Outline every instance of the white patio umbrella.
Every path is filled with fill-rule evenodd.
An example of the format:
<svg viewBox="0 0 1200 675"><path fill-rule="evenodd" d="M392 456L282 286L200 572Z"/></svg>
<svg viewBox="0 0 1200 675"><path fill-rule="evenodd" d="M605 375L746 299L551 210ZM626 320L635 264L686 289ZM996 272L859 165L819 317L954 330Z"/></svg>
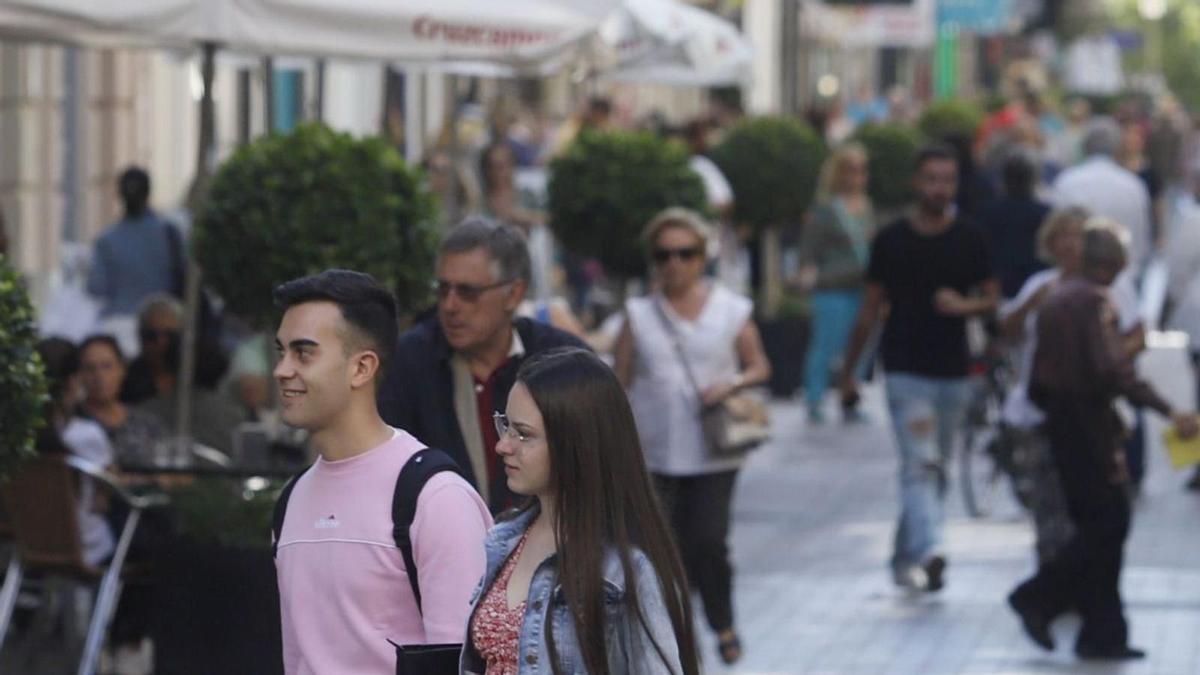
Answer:
<svg viewBox="0 0 1200 675"><path fill-rule="evenodd" d="M220 48L253 53L353 57L410 62L443 63L458 61L505 64L516 69L541 63L587 36L620 4L617 0L405 0L37 0L0 0L0 33L10 37L57 40L96 45L139 45L192 48L201 43L214 43Z"/></svg>
<svg viewBox="0 0 1200 675"><path fill-rule="evenodd" d="M655 83L691 86L716 86L742 83L749 77L753 49L737 26L708 11L673 0L625 0L620 9L605 20L599 31L600 41L606 51L599 64L600 79L627 82Z"/></svg>

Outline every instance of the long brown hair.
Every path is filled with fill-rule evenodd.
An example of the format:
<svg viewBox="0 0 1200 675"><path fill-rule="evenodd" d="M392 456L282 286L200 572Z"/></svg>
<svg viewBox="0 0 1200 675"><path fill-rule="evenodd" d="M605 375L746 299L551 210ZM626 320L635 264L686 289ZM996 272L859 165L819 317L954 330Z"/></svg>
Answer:
<svg viewBox="0 0 1200 675"><path fill-rule="evenodd" d="M584 665L595 675L610 673L605 640L603 565L606 546L613 546L618 554L626 582L624 601L629 615L646 628L638 593L656 591L637 587L633 557L636 550L644 554L655 571L674 632L676 645L660 645L651 637L652 644L665 665L671 663L667 650L677 647L683 675L699 674L688 587L681 562L647 472L632 411L625 393L612 370L590 351L573 348L552 351L524 363L516 379L527 388L542 414L550 456L551 483L557 509L556 535L558 579L574 624ZM551 622L547 621L544 633L555 674L560 673Z"/></svg>

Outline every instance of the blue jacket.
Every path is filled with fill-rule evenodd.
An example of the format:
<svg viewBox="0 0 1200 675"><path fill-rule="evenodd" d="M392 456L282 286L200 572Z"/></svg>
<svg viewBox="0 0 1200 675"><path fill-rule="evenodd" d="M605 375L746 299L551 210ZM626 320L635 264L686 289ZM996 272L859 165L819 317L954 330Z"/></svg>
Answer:
<svg viewBox="0 0 1200 675"><path fill-rule="evenodd" d="M648 558L640 551L634 551L632 561L636 576L640 607L645 621L645 628L624 606L625 578L616 548L608 547L603 564L608 667L613 675L682 675L678 647L657 575ZM573 625L557 575L555 555L537 567L530 585L526 612L519 638L519 674L524 675L543 675L552 673L549 652L544 640L544 627L548 621L553 621L553 632L561 672L567 675L587 675ZM489 533L486 542L487 565L485 575L473 595L471 616L473 622L475 611L525 532L539 513L536 507L520 514L514 519L497 524ZM469 621L460 666L460 675L483 674L487 665L473 647ZM658 653L655 644L667 655L668 665Z"/></svg>
<svg viewBox="0 0 1200 675"><path fill-rule="evenodd" d="M453 353L435 316L430 316L402 335L378 394L379 415L389 424L405 430L429 446L443 450L455 460L469 482L476 488L485 477L475 476L455 412L452 372L450 362ZM512 359L498 372L492 405L499 411L503 411L517 371L524 359L558 347L587 347L582 341L564 331L524 318L516 318L513 323L525 348L525 357ZM505 474L499 471L489 487L490 509L494 514L512 506L516 498L507 487Z"/></svg>
<svg viewBox="0 0 1200 675"><path fill-rule="evenodd" d="M180 246L181 238L169 231L172 225L150 209L132 219L125 219L113 225L101 235L95 244L86 290L103 304L102 315L137 315L145 298L158 293L175 293L183 272L178 266L183 254L179 251L172 251L172 246Z"/></svg>

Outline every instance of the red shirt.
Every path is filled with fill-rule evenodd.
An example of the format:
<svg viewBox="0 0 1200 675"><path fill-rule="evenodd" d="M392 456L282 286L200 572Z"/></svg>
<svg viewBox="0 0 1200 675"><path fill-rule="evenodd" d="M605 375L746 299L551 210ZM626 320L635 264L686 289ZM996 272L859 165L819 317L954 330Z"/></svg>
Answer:
<svg viewBox="0 0 1200 675"><path fill-rule="evenodd" d="M476 397L476 408L479 418L478 420L484 447L486 460L487 482L489 486L493 484L500 472L500 461L495 449L500 439L494 425L493 414L496 410L494 401L497 375L508 363L508 359L490 374L486 380L480 380L474 377L474 389Z"/></svg>

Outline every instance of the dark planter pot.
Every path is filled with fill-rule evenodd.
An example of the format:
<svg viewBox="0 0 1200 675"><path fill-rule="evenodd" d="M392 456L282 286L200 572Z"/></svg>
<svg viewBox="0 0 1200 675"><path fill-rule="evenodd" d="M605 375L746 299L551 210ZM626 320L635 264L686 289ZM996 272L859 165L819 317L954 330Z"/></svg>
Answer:
<svg viewBox="0 0 1200 675"><path fill-rule="evenodd" d="M805 358L809 336L810 323L807 317L794 315L770 319L760 319L756 321L762 338L766 354L771 363L772 371L769 387L772 396L778 398L791 398L802 382Z"/></svg>
<svg viewBox="0 0 1200 675"><path fill-rule="evenodd" d="M251 673L269 675L283 674L278 590L273 557L269 548L238 548L180 540L156 556L157 581L151 633L155 644L156 674L161 675L210 675L214 673Z"/></svg>

